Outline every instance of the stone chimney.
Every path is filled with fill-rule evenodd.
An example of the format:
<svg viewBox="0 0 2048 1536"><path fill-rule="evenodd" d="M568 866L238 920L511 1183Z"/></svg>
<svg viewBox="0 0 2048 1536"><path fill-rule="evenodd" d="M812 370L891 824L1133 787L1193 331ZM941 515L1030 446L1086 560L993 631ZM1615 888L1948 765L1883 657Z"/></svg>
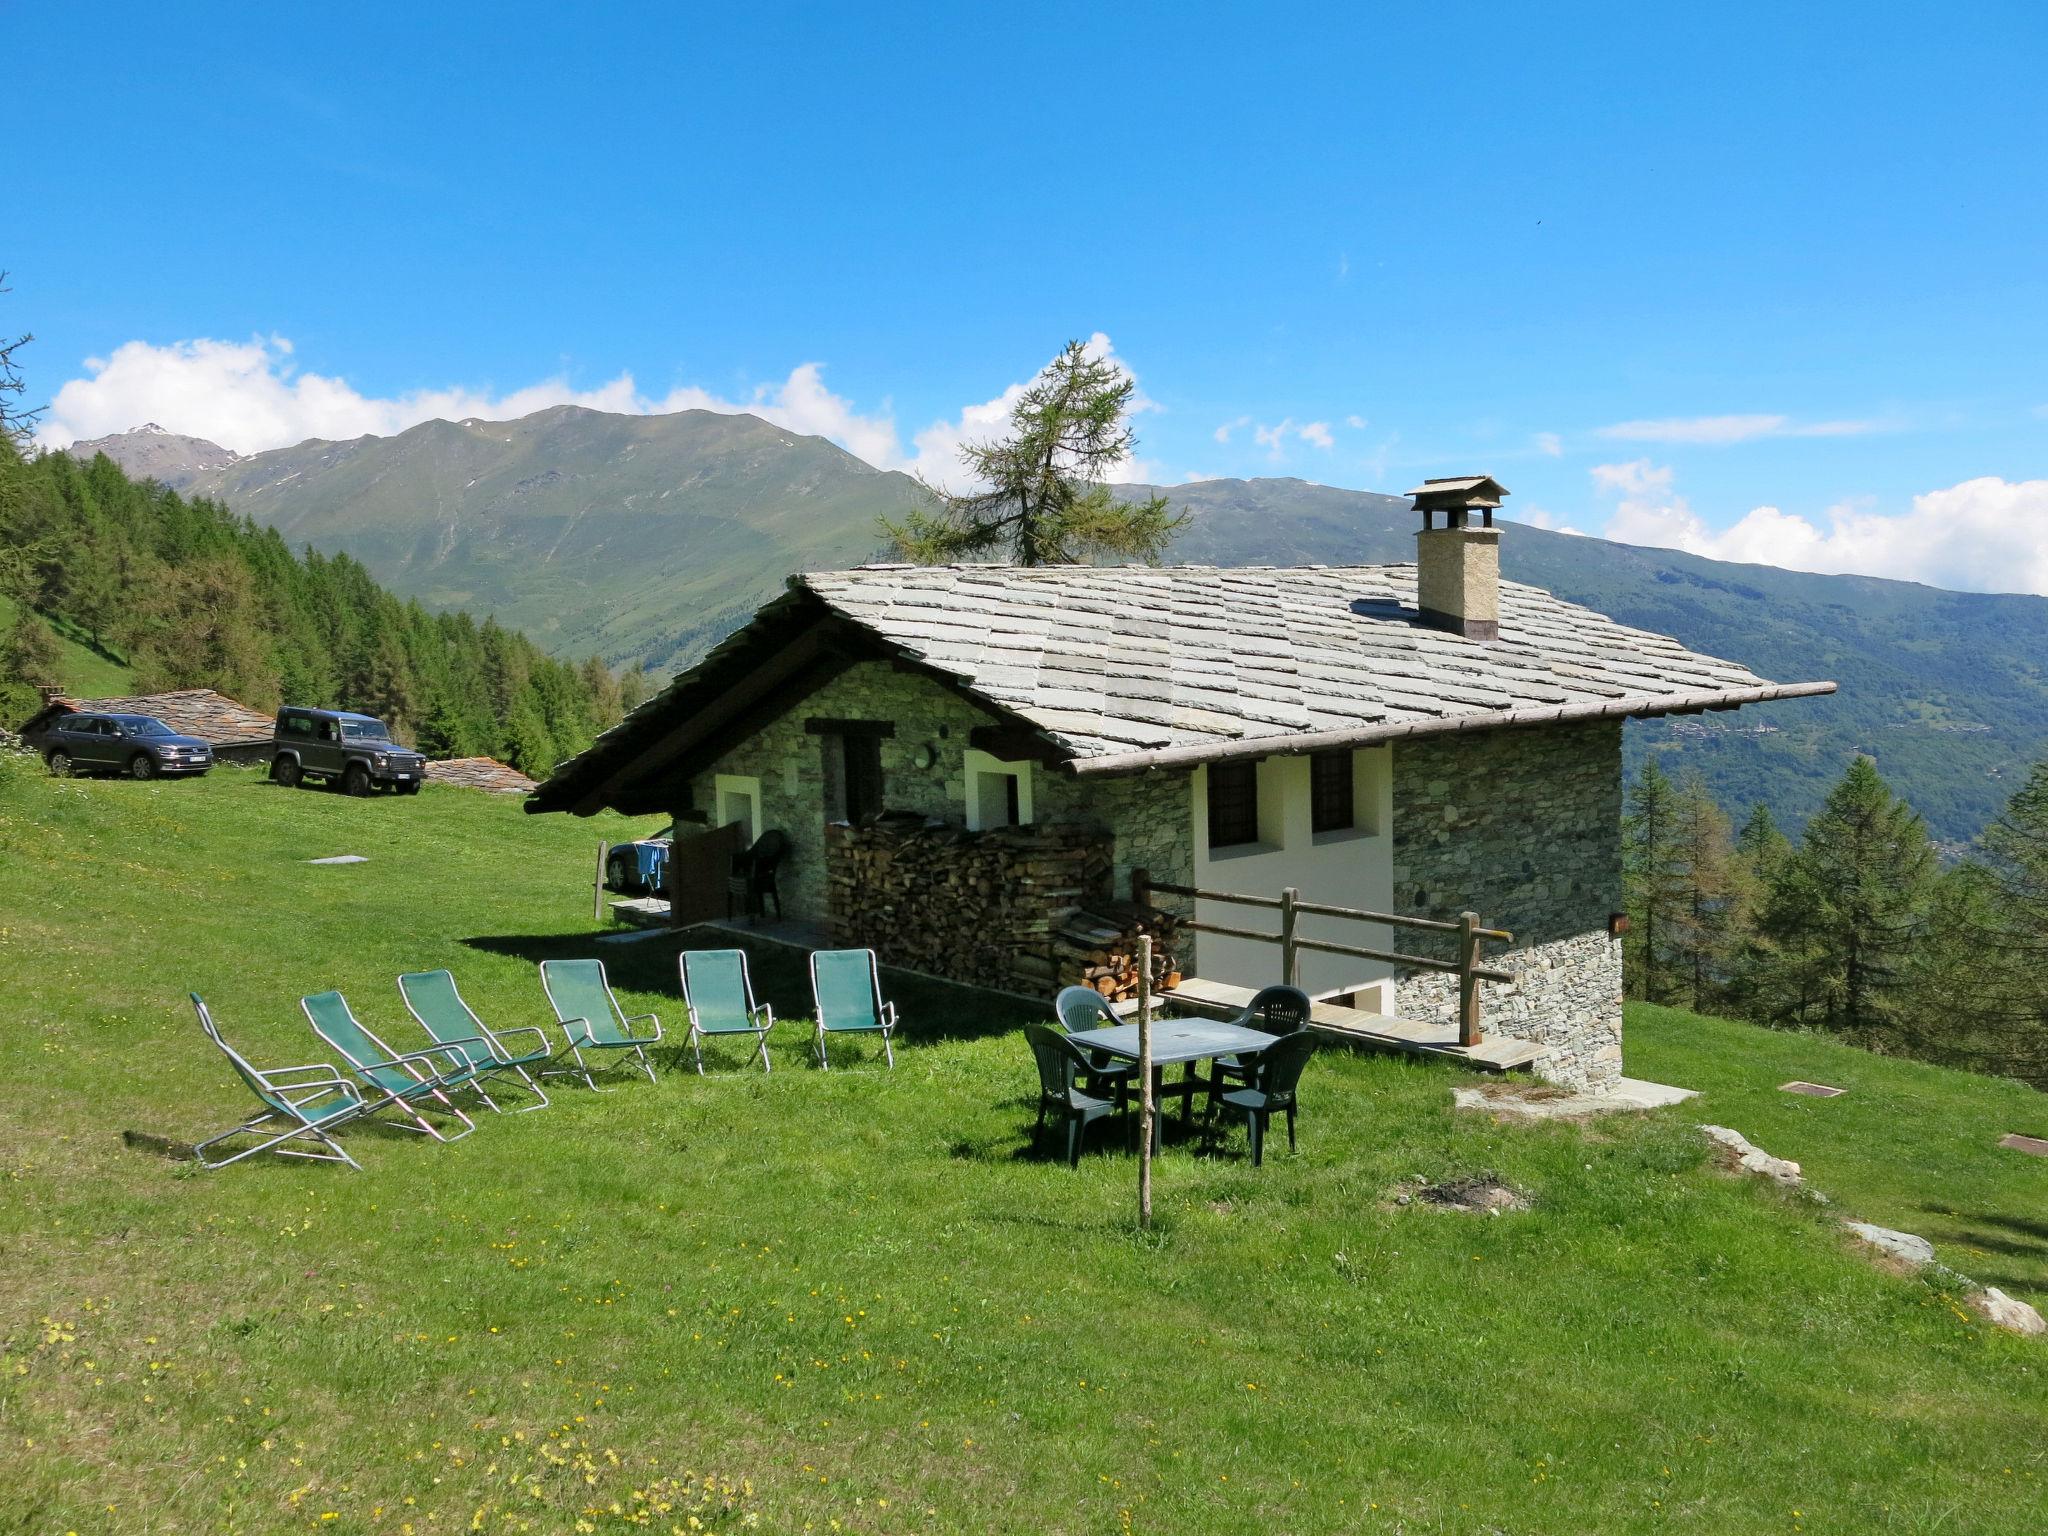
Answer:
<svg viewBox="0 0 2048 1536"><path fill-rule="evenodd" d="M1418 605L1423 623L1472 640L1493 641L1499 634L1499 531L1493 525L1493 515L1508 491L1488 475L1430 479L1408 493L1423 516L1423 527L1418 533ZM1441 512L1444 526L1435 526L1434 517Z"/></svg>

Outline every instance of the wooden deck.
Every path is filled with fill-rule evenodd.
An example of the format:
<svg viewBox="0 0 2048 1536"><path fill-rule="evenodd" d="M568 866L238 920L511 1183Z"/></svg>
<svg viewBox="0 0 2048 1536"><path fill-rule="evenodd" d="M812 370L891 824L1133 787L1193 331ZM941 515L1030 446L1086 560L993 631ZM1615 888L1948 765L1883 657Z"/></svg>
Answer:
<svg viewBox="0 0 2048 1536"><path fill-rule="evenodd" d="M1505 1036L1492 1036L1470 1047L1459 1045L1454 1024L1430 1024L1319 1002L1312 1006L1310 1028L1328 1037L1361 1046L1402 1051L1456 1060L1479 1071L1499 1073L1525 1067L1543 1053L1541 1047ZM1211 1015L1236 1015L1253 999L1254 989L1188 977L1178 987L1156 994L1159 1000L1193 1012Z"/></svg>

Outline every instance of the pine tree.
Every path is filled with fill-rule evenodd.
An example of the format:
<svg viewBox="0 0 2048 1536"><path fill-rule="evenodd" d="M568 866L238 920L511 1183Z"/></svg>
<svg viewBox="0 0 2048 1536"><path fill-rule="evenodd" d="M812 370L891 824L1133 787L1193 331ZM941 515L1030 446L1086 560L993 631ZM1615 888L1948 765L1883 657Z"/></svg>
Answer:
<svg viewBox="0 0 2048 1536"><path fill-rule="evenodd" d="M1936 859L1922 820L1890 791L1869 759L1857 757L1773 878L1757 922L1760 945L1748 984L1755 1004L1771 1022L1815 1024L1872 1037L1901 1020L1912 993L1911 956L1927 930Z"/></svg>
<svg viewBox="0 0 2048 1536"><path fill-rule="evenodd" d="M1021 395L1011 412L1009 438L963 446L962 453L977 489L961 494L921 481L933 508L911 510L899 524L882 518L881 531L904 557L921 565L980 558L999 552L1021 566L1072 563L1086 555L1151 561L1160 554L1184 520L1161 495L1141 503L1119 501L1106 483L1108 474L1130 457L1136 439L1126 420L1136 388L1135 380L1110 358L1090 356L1085 343L1071 342Z"/></svg>

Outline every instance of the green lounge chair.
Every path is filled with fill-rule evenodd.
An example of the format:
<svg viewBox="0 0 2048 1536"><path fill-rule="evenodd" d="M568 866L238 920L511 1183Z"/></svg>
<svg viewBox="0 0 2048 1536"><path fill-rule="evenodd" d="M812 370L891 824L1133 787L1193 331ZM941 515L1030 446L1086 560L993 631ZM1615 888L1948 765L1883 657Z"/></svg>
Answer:
<svg viewBox="0 0 2048 1536"><path fill-rule="evenodd" d="M888 1066L893 1070L891 1034L897 1023L896 1008L880 996L878 962L872 949L813 951L809 962L815 1009L814 1048L821 1068L829 1069L826 1036L835 1032L881 1032Z"/></svg>
<svg viewBox="0 0 2048 1536"><path fill-rule="evenodd" d="M1122 1108L1121 1096L1114 1101L1092 1095L1079 1086L1089 1078L1092 1070L1087 1054L1064 1035L1042 1024L1025 1024L1025 1034L1035 1060L1040 1080L1038 1112L1033 1132L1034 1140L1044 1128L1049 1111L1059 1115L1065 1127L1067 1161L1076 1168L1087 1125Z"/></svg>
<svg viewBox="0 0 2048 1536"><path fill-rule="evenodd" d="M755 1003L745 950L737 949L680 952L679 958L680 985L689 1023L689 1039L700 1075L704 1074L702 1040L710 1035L751 1034L757 1038L757 1053L765 1074L772 1070L767 1049L767 1035L774 1022L771 1008Z"/></svg>
<svg viewBox="0 0 2048 1536"><path fill-rule="evenodd" d="M516 1111L522 1113L549 1106L550 1100L528 1069L543 1072L557 1056L541 1028L525 1026L495 1032L485 1025L460 995L451 973L445 969L399 975L396 981L406 1007L437 1044L459 1050L474 1072L470 1085L493 1112L503 1112L482 1086L487 1079L516 1079L539 1101ZM505 1044L507 1036L532 1036L536 1047L518 1051Z"/></svg>
<svg viewBox="0 0 2048 1536"><path fill-rule="evenodd" d="M1061 1028L1070 1035L1103 1027L1114 1027L1125 1022L1093 987L1074 985L1062 989L1056 996L1054 1006ZM1136 1064L1098 1052L1090 1052L1087 1088L1090 1093L1112 1090L1120 1103L1135 1079Z"/></svg>
<svg viewBox="0 0 2048 1536"><path fill-rule="evenodd" d="M663 1031L655 1014L625 1016L610 988L602 961L595 959L559 959L540 962L544 990L567 1038L569 1048L588 1087L599 1091L584 1052L629 1052L652 1083L657 1077L644 1048L660 1043ZM652 1036L634 1035L631 1026L643 1022L653 1022Z"/></svg>
<svg viewBox="0 0 2048 1536"><path fill-rule="evenodd" d="M476 1127L447 1097L448 1090L471 1084L475 1074L459 1049L439 1046L412 1053L397 1053L358 1020L338 990L301 997L301 1006L317 1034L340 1053L356 1076L373 1094L370 1113L393 1108L406 1118L392 1122L404 1129L416 1128L445 1143L463 1138ZM462 1122L464 1129L449 1137L423 1117L418 1106L426 1099L436 1100L441 1108Z"/></svg>
<svg viewBox="0 0 2048 1536"><path fill-rule="evenodd" d="M264 1113L232 1130L199 1143L194 1150L201 1167L210 1172L265 1150L277 1150L280 1155L343 1163L360 1171L360 1166L329 1134L368 1112L368 1108L355 1086L328 1063L258 1070L225 1041L200 995L188 993L204 1033L230 1061L236 1072L264 1106ZM266 1137L258 1144L210 1162L207 1151L225 1141L246 1135ZM325 1152L282 1145L302 1138L326 1148Z"/></svg>
<svg viewBox="0 0 2048 1536"><path fill-rule="evenodd" d="M1297 1086L1306 1064L1317 1048L1317 1039L1305 1030L1283 1037L1250 1060L1251 1081L1246 1087L1222 1093L1221 1103L1246 1112L1254 1167L1262 1164L1263 1143L1274 1111L1284 1112L1287 1121L1290 1152L1296 1149Z"/></svg>

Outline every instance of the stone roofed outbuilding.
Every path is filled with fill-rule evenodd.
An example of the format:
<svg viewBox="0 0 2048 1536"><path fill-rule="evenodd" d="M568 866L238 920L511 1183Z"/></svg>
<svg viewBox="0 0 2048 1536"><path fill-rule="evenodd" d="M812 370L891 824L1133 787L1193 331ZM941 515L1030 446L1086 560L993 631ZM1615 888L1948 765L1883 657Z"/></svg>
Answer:
<svg viewBox="0 0 2048 1536"><path fill-rule="evenodd" d="M780 885L790 915L830 924L840 941L876 941L844 850L878 814L903 813L968 834L1026 824L1097 828L1117 895L1139 869L1156 882L1268 895L1293 886L1309 901L1447 920L1468 909L1516 938L1493 962L1518 980L1484 988L1486 1030L1530 1042L1545 1076L1585 1087L1620 1076L1621 721L1832 692L1833 683L1777 683L1498 575L1493 480L1425 485L1417 509L1446 519L1418 533L1419 564L1299 568L887 566L793 576L785 594L536 790L529 811L661 813L790 838ZM1456 1013L1449 978L1310 952L1301 977L1310 992L1427 1023ZM1272 946L1204 933L1180 962L1210 979L1256 987L1280 979ZM1043 914L1010 914L1007 935L977 915L960 944L1029 948ZM1388 935L1305 917L1302 935L1391 948ZM1261 928L1242 908L1194 902L1198 920ZM878 891L874 912L903 905ZM688 864L679 840L670 871Z"/></svg>
<svg viewBox="0 0 2048 1536"><path fill-rule="evenodd" d="M201 688L168 691L145 695L86 699L59 694L49 697L21 728L26 738L60 715L85 711L153 716L175 732L209 742L217 760L246 764L267 763L273 740L274 716L255 710L214 690Z"/></svg>

